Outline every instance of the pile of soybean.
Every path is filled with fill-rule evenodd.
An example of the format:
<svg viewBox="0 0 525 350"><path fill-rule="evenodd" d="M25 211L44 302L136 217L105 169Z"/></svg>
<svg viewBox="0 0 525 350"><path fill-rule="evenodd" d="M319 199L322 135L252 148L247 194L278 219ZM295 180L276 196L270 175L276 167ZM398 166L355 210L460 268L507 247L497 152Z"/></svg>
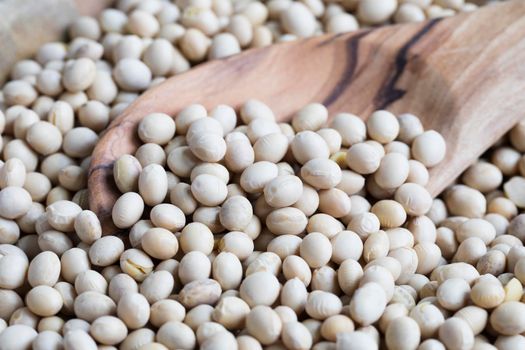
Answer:
<svg viewBox="0 0 525 350"><path fill-rule="evenodd" d="M447 148L439 132L424 129L417 117L408 113L397 117L386 111L376 111L364 122L354 114L340 113L330 117L325 107L316 103L305 106L294 115L291 123L278 123L272 110L259 100L249 100L237 111L223 104L210 111L197 104L189 106L173 117L158 112L145 116L137 131L142 144L134 155L124 155L114 164L114 180L122 194L113 208L113 221L119 229L129 229L129 250L120 244L120 269L136 281L164 287L162 297L186 312L157 325L157 334L144 335L143 342L153 342L162 349L190 349L198 346L204 349L379 349L461 349L490 348L493 343L505 350L525 345L525 305L521 303L525 278L525 251L519 233L525 216L517 216L524 177L514 176L502 185L507 195L500 191L504 176L517 175L522 155L512 147L497 147L492 156L492 163L480 162L469 168L462 177L467 185L456 185L447 190L444 199L433 199L424 187L429 180L428 169L442 162ZM525 124L516 126L510 134L511 146L525 150ZM194 314L206 315L195 325ZM502 161L514 170L503 170ZM152 305L149 318L156 318Z"/></svg>
<svg viewBox="0 0 525 350"><path fill-rule="evenodd" d="M144 90L205 60L228 56L245 49L330 32L348 32L366 26L416 21L474 10L476 5L459 0L264 1L192 0L171 2L160 0L119 0L97 18L83 17L71 25L68 43L55 42L44 45L33 59L18 62L0 93L0 350L219 349L506 349L525 349L525 306L522 302L525 275L525 157L525 123L520 123L470 168L441 197L433 200L425 189L429 170L444 158L446 147L439 133L425 130L415 116L376 111L366 122L348 113L329 115L323 106L315 103L298 110L291 123L276 123L271 108L256 100L247 101L238 112L224 104L208 111L199 105L189 106L177 115L149 114L137 130L143 144L134 155L125 155L114 164L115 181L122 194L113 211L113 222L125 233L102 232L98 218L88 207L86 181L91 153L108 124Z"/></svg>
<svg viewBox="0 0 525 350"><path fill-rule="evenodd" d="M156 291L155 299L148 299L149 291L129 304L130 310L147 309L152 302L149 318L157 320L155 305L160 302L173 304L169 311L186 310L155 325L159 328L154 338L143 334L142 342L154 342L169 349L193 349L197 344L203 349L259 349L263 347L291 349L377 349L381 341L391 349L416 349L421 340L421 326L428 336L438 337L438 324L427 330L426 320L417 321L408 317L389 323L397 316L406 316L420 299L410 280L420 289L431 281L426 277L440 265L442 257L433 222L424 216L432 208L432 197L424 187L429 179L427 167L438 165L446 154L446 145L440 133L425 130L417 117L406 113L399 118L386 111L376 111L365 123L357 116L345 112L334 115L328 127L328 110L316 102L298 110L290 123L277 123L273 111L261 101L249 100L241 107L239 115L228 105L220 105L210 111L197 104L189 106L174 117L160 113L148 114L138 126L138 136L143 143L133 155L124 155L114 163L114 180L122 194L113 208L112 220L119 229L129 229L129 250L117 237L102 237L112 254L103 261L119 262L120 269L134 280ZM130 326L145 327L148 314L118 314L123 298L117 302L117 314L123 329ZM441 340L448 342L449 333L474 343L474 335L466 323L462 330L443 325ZM456 309L466 306L466 295L454 296L454 286L443 288L443 299L461 303ZM387 304L407 313L389 315ZM445 317L436 306L433 313L444 325ZM103 334L92 334L96 340L111 335L109 327ZM107 319L111 310L89 316ZM382 329L371 326L385 318ZM193 320L195 313L203 317L196 324ZM124 332L112 345L124 340ZM137 291L126 287L126 295Z"/></svg>
<svg viewBox="0 0 525 350"><path fill-rule="evenodd" d="M525 151L525 123L520 124L461 176L461 183L448 188L441 199L433 199L425 188L429 169L441 162L446 154L446 144L438 132L424 129L416 115L376 111L365 121L349 112L330 115L323 105L314 103L297 110L290 123L278 123L270 107L257 100L249 100L237 111L223 104L209 111L196 103L171 116L160 113L147 114L136 130L142 144L133 155L123 155L114 164L114 181L122 193L112 210L113 223L126 234L103 233L98 218L77 195L74 201L62 196L78 176L82 166L52 163L45 173L28 172L22 158L9 158L0 169L0 254L0 349L152 349L395 349L520 349L525 343L525 305L522 301L525 276L525 215L517 209L524 206L525 160L519 150ZM59 185L43 195L42 182L54 171ZM36 198L50 202L45 208Z"/></svg>

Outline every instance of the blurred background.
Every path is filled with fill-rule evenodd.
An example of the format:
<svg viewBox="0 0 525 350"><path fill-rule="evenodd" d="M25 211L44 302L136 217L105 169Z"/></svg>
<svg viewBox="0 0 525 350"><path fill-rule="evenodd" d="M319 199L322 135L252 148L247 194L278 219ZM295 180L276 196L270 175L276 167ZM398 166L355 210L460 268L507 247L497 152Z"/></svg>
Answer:
<svg viewBox="0 0 525 350"><path fill-rule="evenodd" d="M0 0L0 83L4 82L12 65L20 59L29 57L35 53L41 44L62 38L65 34L65 29L78 15L96 15L103 9L111 5L112 0Z"/></svg>

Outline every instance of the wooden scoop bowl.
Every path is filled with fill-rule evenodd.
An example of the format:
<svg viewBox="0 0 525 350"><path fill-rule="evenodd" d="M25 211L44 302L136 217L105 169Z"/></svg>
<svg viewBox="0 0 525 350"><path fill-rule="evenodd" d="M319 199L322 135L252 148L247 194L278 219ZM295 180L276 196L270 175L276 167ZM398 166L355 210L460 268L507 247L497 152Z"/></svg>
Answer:
<svg viewBox="0 0 525 350"><path fill-rule="evenodd" d="M114 184L112 173L113 162L121 155L134 152L139 145L135 127L145 115L154 112L163 112L173 116L184 107L193 103L202 103L208 110L221 103L237 107L250 98L260 99L271 107L280 121L289 120L292 114L301 107L312 102L320 102L327 106L331 114L338 112L350 112L365 118L378 109L386 109L396 113L410 112L419 116L425 128L440 131L447 143L447 157L441 164L432 169L428 190L436 196L469 165L525 115L525 1L516 0L488 6L473 13L420 23L390 26L339 35L326 35L249 51L226 59L209 62L168 80L143 94L112 123L94 151L89 174L90 207L104 222L111 221L111 212L113 204L119 194Z"/></svg>

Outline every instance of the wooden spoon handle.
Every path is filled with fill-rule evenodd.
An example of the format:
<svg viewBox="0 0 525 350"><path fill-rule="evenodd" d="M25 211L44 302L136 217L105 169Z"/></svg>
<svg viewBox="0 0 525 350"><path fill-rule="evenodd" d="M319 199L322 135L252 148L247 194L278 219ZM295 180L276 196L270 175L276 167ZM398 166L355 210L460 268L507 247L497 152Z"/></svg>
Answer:
<svg viewBox="0 0 525 350"><path fill-rule="evenodd" d="M443 20L431 27L428 33L402 55L398 55L396 64L405 65L401 75L396 69L386 81L382 96L384 105L395 112L414 112L422 117L425 128L438 130L444 137L447 143L447 153L443 162L431 169L428 189L433 195L437 195L453 182L464 170L520 120L525 117L525 1L518 0L487 6L468 16L461 22L459 17L450 19L451 28Z"/></svg>
<svg viewBox="0 0 525 350"><path fill-rule="evenodd" d="M95 15L110 4L112 0L2 0L0 4L0 84L6 79L13 64L21 59L31 57L43 43L64 38L64 29L79 15Z"/></svg>

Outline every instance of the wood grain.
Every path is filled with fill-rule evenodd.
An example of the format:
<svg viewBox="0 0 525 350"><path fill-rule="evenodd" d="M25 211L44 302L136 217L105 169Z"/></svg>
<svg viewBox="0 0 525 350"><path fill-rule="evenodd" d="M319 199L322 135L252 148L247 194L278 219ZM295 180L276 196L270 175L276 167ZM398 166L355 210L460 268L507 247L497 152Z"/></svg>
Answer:
<svg viewBox="0 0 525 350"><path fill-rule="evenodd" d="M116 1L112 0L88 0L90 1L82 0L74 0L74 1L78 14L82 15L91 16L95 16L99 14L103 10L108 7Z"/></svg>
<svg viewBox="0 0 525 350"><path fill-rule="evenodd" d="M96 15L105 7L110 4L111 0L0 0L0 84L6 79L13 64L21 59L31 57L43 43L63 39L64 35L64 29L79 15Z"/></svg>
<svg viewBox="0 0 525 350"><path fill-rule="evenodd" d="M280 121L288 120L293 112L310 102L321 102L326 104L331 114L344 111L353 113L365 118L377 109L384 108L396 113L410 112L419 115L426 129L436 129L444 135L448 145L447 157L443 163L431 170L431 178L428 188L433 195L437 195L483 152L523 116L525 102L525 2L516 0L485 7L474 13L416 24L392 26L340 35L327 35L246 52L237 56L204 64L181 75L169 79L161 85L146 92L115 120L95 149L89 175L90 207L104 220L110 221L111 209L117 195L112 176L112 163L122 154L134 152L137 148L136 125L146 114L157 111L174 115L182 108L191 103L201 103L208 108L224 103L237 107L250 98L260 99L272 107Z"/></svg>

